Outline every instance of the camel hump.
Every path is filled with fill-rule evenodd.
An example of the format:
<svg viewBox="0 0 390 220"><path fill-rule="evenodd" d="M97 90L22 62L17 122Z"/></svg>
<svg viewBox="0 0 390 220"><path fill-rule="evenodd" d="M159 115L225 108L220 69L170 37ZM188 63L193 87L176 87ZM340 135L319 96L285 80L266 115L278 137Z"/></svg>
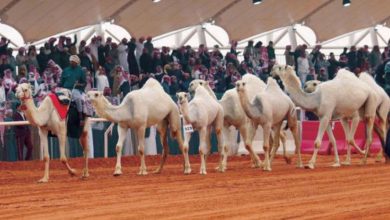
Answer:
<svg viewBox="0 0 390 220"><path fill-rule="evenodd" d="M355 74L350 71L346 69L340 69L337 73L335 79L351 79L356 80L357 78Z"/></svg>
<svg viewBox="0 0 390 220"><path fill-rule="evenodd" d="M153 78L149 78L145 83L143 87L141 88L159 88L163 89L161 85L158 81Z"/></svg>
<svg viewBox="0 0 390 220"><path fill-rule="evenodd" d="M204 87L200 86L198 87L197 87L195 91L195 96L193 97L202 96L210 96L208 92Z"/></svg>
<svg viewBox="0 0 390 220"><path fill-rule="evenodd" d="M244 81L246 83L254 83L258 85L263 85L265 88L265 84L261 79L256 76L252 74L246 73L248 74L246 74L242 77L242 81Z"/></svg>

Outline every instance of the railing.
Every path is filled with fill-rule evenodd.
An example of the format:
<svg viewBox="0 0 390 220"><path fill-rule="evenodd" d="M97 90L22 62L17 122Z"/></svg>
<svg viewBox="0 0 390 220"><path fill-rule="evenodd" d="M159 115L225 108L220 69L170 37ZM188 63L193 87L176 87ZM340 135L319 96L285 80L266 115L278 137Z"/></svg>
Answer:
<svg viewBox="0 0 390 220"><path fill-rule="evenodd" d="M28 121L12 121L8 122L0 122L0 126L19 126L26 125L30 125L32 124ZM104 134L104 158L107 158L108 156L108 136L109 132L107 131L111 131L114 124L113 122ZM108 122L108 120L101 118L91 118L88 120L92 123L101 122Z"/></svg>

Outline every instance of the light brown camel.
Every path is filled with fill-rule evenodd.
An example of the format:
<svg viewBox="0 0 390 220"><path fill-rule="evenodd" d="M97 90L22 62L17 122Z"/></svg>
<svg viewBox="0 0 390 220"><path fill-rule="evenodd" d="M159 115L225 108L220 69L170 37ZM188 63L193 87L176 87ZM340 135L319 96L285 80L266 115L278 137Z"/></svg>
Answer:
<svg viewBox="0 0 390 220"><path fill-rule="evenodd" d="M376 98L374 92L364 83L354 76L354 74L344 69L339 71L335 79L322 83L318 87L313 93L305 93L302 89L301 83L294 70L291 66L275 65L272 70L272 75L280 77L292 99L296 104L306 110L314 112L320 119L320 124L318 134L315 141L315 148L311 159L306 167L312 169L314 168L319 148L321 145L323 135L326 129L332 132L329 126L330 119L342 119L343 127L349 143L353 145L354 141L350 134L354 134L357 124L353 119L350 130L347 120L352 118L356 118L356 113L359 112L360 116L365 119L367 125L366 128L367 138L365 144L366 153L361 162L365 165L370 145L372 141L372 130L375 116L376 104ZM355 147L362 152L356 145ZM334 161L337 163L340 161Z"/></svg>
<svg viewBox="0 0 390 220"><path fill-rule="evenodd" d="M138 140L138 149L141 159L141 165L138 175L147 175L147 169L145 163L144 147L145 141L145 129L150 126L157 124L157 130L160 135L160 140L163 146L163 153L160 165L155 171L155 173L161 172L169 151L167 136L167 130L169 126L172 137L176 138L185 160L184 167L184 173L188 175L191 171L188 154L188 148L183 148L182 134L180 124L180 117L178 108L169 95L165 93L159 82L151 78L145 84L141 89L133 91L126 95L122 102L119 106L112 106L107 99L103 96L102 92L94 91L89 91L87 95L99 116L113 122L118 123L118 140L116 148L117 156L117 160L114 175L122 175L121 162L122 149L128 128L135 128Z"/></svg>
<svg viewBox="0 0 390 220"><path fill-rule="evenodd" d="M65 153L65 149L67 134L67 130L66 119L61 120L50 98L46 97L37 109L32 98L32 92L30 84L22 83L16 89L16 97L20 99L22 103L26 108L23 111L30 124L38 127L40 140L43 147L44 158L45 162L45 169L43 178L39 179L39 183L48 182L49 178L49 163L50 159L48 149L48 133L49 131L58 137L60 150L60 159L67 168L70 175L75 175L76 171L69 166ZM83 148L83 154L85 161L82 177L85 178L89 176L88 167L88 154L89 150L88 145L88 139L89 119L87 118L80 138L80 142Z"/></svg>
<svg viewBox="0 0 390 220"><path fill-rule="evenodd" d="M298 166L302 167L300 148L301 144L298 132L298 128L297 117L294 104L291 100L281 89L274 79L268 78L266 90L257 92L252 100L249 100L246 87L246 83L240 80L236 82L236 86L240 101L245 113L254 123L263 127L263 145L265 157L263 168L264 170L271 171L271 160L269 157L270 153L274 155L279 145L279 136L282 124L284 119L287 119L288 125L294 137L296 147L296 151L298 154ZM274 130L275 137L273 149L270 152L270 140L271 130Z"/></svg>
<svg viewBox="0 0 390 220"><path fill-rule="evenodd" d="M210 96L204 87L200 86L195 90L195 96L189 103L188 101L189 97L187 93L181 92L177 93L178 102L186 124L191 124L193 128L199 132L199 152L201 159L201 163L200 174L207 175L206 166L206 156L209 150L207 146L209 141L208 141L211 128L213 127L217 136L218 142L218 147L221 157L219 165L216 169L220 172L224 172L226 168L227 158L227 149L225 146L222 132L223 122L223 108L217 101ZM185 142L184 146L188 147L189 141L192 133L185 133Z"/></svg>

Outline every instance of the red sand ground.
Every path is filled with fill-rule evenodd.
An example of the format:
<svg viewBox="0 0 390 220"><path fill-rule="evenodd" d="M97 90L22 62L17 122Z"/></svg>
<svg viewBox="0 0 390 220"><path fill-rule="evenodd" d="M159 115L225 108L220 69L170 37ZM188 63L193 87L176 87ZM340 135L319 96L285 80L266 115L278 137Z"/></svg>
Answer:
<svg viewBox="0 0 390 220"><path fill-rule="evenodd" d="M390 219L390 166L383 163L375 163L371 157L367 166L358 165L360 156L354 155L353 165L349 167L329 168L333 158L329 156L319 156L316 170L296 169L294 164L286 165L280 157L276 158L272 173L250 168L249 156L230 157L228 161L228 169L226 173L216 173L213 169L217 163L218 157L214 155L208 158L208 175L204 176L199 175L199 158L195 156L191 157L193 175L182 175L182 156L170 156L162 174L154 174L150 172L158 166L159 156L147 157L146 162L150 174L146 176L137 176L139 161L138 157L123 157L122 162L124 175L117 177L112 176L115 163L115 158L90 160L90 179L82 180L78 177L69 177L59 160L51 161L50 183L37 185L36 181L43 175L44 162L40 161L9 163L0 163L0 219L167 219L304 219L308 218L343 219ZM82 165L82 158L70 159L71 166L77 169L80 177ZM309 157L305 155L304 162L308 161Z"/></svg>

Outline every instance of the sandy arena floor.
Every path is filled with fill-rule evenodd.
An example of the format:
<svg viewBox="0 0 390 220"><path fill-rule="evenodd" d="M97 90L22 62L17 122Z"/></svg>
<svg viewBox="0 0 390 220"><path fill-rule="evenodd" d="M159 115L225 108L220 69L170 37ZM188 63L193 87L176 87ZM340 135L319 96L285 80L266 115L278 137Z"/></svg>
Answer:
<svg viewBox="0 0 390 220"><path fill-rule="evenodd" d="M250 167L249 156L229 157L227 173L216 173L213 169L217 163L217 154L208 158L208 175L204 176L199 175L199 158L195 156L190 157L193 173L186 176L182 174L182 156L170 156L162 174L151 174L152 170L157 167L160 157L147 157L146 162L150 174L146 176L137 176L139 157L123 157L122 162L124 175L117 177L112 176L115 163L115 158L90 160L90 178L84 181L79 178L82 165L82 158L70 159L70 165L78 170L78 177L70 177L58 160L51 161L51 171L50 182L46 184L36 184L43 174L44 163L40 161L9 163L0 162L0 219L181 219L304 219L308 218L341 219L390 219L390 166L383 163L375 163L371 157L367 166L358 165L360 156L354 155L353 165L349 167L330 168L333 156L319 156L316 170L297 169L294 164L286 165L281 157L277 157L274 163L272 172L265 172ZM308 161L309 157L305 155L304 162Z"/></svg>

